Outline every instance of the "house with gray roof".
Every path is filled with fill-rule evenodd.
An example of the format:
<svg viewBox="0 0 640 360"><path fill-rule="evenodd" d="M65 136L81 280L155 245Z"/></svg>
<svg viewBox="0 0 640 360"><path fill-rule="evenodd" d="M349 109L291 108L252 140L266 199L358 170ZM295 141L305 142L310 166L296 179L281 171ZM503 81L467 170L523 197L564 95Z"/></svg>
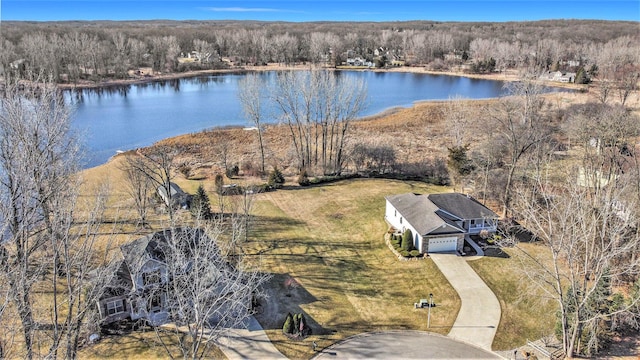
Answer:
<svg viewBox="0 0 640 360"><path fill-rule="evenodd" d="M401 232L411 230L413 241L413 246L422 253L439 252L462 252L465 237L478 234L484 230L490 233L495 233L498 219L498 215L470 196L458 193L423 194L423 195L408 193L406 194L392 195L385 197L386 201L385 219L392 227Z"/></svg>
<svg viewBox="0 0 640 360"><path fill-rule="evenodd" d="M111 283L105 290L97 303L102 325L122 320L144 320L153 326L160 325L169 321L169 312L167 308L167 284L171 281L166 260L166 256L177 250L169 245L171 239L198 241L207 237L201 229L183 228L161 230L124 244L120 248L123 258ZM187 252L194 244L188 243L180 247L180 251ZM184 253L185 258L190 254Z"/></svg>

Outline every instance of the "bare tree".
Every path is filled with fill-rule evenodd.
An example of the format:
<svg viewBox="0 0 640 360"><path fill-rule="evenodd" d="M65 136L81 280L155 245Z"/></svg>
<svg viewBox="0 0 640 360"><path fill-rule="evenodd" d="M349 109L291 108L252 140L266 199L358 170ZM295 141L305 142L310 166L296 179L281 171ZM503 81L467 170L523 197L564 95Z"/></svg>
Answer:
<svg viewBox="0 0 640 360"><path fill-rule="evenodd" d="M166 288L160 291L166 291L167 307L172 324L155 330L159 333L166 332L175 333L178 339L182 357L186 359L202 359L217 339L223 336L228 329L243 326L245 320L250 317L253 299L260 294L260 287L270 276L256 270L248 263L237 259L231 262L223 239L226 235L220 222L213 222L206 228L175 228L165 231L167 242L164 250L169 278ZM163 336L157 336L163 342ZM175 356L169 352L170 357Z"/></svg>
<svg viewBox="0 0 640 360"><path fill-rule="evenodd" d="M580 353L597 352L602 323L615 314L625 312L639 302L638 298L629 299L625 306L615 307L606 305L607 294L637 278L640 267L640 260L637 255L640 240L635 221L628 211L635 207L634 199L624 196L625 183L614 181L604 188L581 187L576 180L577 170L564 174L564 179L558 182L557 176L538 179L529 185L517 188L515 205L524 226L532 232L545 250L542 255L527 251L522 247L516 246L522 255L526 273L546 294L559 304L559 323L561 330L563 347L568 358Z"/></svg>
<svg viewBox="0 0 640 360"><path fill-rule="evenodd" d="M29 359L39 355L41 344L48 344L47 358L56 358L61 350L69 358L75 358L84 317L93 305L93 297L87 290L95 254L94 248L97 220L101 218L102 202L97 201L94 209L77 209L79 180L77 176L78 144L70 129L69 109L55 87L44 84L38 89L7 87L0 108L0 215L1 226L0 245L0 282L10 289L12 302L20 322L24 343L24 356ZM47 310L51 322L50 326L42 326L36 321L33 290L36 285L50 289L52 299ZM46 343L38 331L46 331Z"/></svg>
<svg viewBox="0 0 640 360"><path fill-rule="evenodd" d="M165 202L170 220L173 224L174 214L174 195L172 190L173 168L173 161L176 153L175 149L165 145L159 145L143 150L138 150L128 161L129 169L145 176L155 188L162 191L165 195Z"/></svg>
<svg viewBox="0 0 640 360"><path fill-rule="evenodd" d="M507 174L501 198L503 209L503 217L509 215L514 177L524 157L543 142L549 140L549 118L541 112L544 102L540 96L541 90L540 85L530 80L525 79L521 82L512 85L512 96L502 98L497 104L489 107L486 114L487 127L493 129L487 140L494 146L500 146L503 154L503 161L506 167Z"/></svg>
<svg viewBox="0 0 640 360"><path fill-rule="evenodd" d="M154 191L154 184L150 177L146 172L141 170L147 166L140 166L142 161L135 156L128 156L121 169L124 173L126 182L126 187L128 195L133 199L136 211L138 215L139 225L143 227L147 227L147 211L150 204L150 198Z"/></svg>
<svg viewBox="0 0 640 360"><path fill-rule="evenodd" d="M444 115L446 123L452 138L453 138L453 146L459 147L467 143L471 122L471 114L468 105L468 99L456 97L454 98L450 98L444 105Z"/></svg>
<svg viewBox="0 0 640 360"><path fill-rule="evenodd" d="M315 165L320 165L324 172L338 174L342 171L345 159L345 142L351 121L356 118L365 105L366 91L364 83L352 78L338 78L333 72L316 70L308 72L286 72L279 74L272 95L281 119L286 123L290 131L298 162L299 169L309 169Z"/></svg>
<svg viewBox="0 0 640 360"><path fill-rule="evenodd" d="M266 85L259 74L252 73L246 75L240 80L239 85L238 93L246 119L256 127L259 143L261 159L261 173L265 174L265 153L262 132L262 120L265 110L265 101L267 100L266 89Z"/></svg>

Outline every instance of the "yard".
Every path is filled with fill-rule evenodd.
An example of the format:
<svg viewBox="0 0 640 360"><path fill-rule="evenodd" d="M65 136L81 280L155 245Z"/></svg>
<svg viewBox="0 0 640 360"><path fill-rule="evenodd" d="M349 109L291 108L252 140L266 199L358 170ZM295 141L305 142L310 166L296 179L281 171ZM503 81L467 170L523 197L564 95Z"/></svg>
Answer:
<svg viewBox="0 0 640 360"><path fill-rule="evenodd" d="M431 331L447 334L457 315L460 304L458 297L431 260L397 261L383 241L387 226L384 220L384 195L411 192L419 193L449 191L449 189L421 183L386 180L356 179L306 188L295 187L256 195L253 212L255 216L250 237L243 250L262 270L273 275L268 288L269 298L262 302L263 306L257 317L278 349L290 358L308 358L312 356L311 344L314 340L320 349L351 335L369 331L392 329L426 330L427 309L414 309L413 304L433 292L436 307L432 309ZM501 303L503 314L493 349L508 349L524 344L527 338L532 339L548 334L553 328L554 305L527 293L520 262L513 258L487 257L470 263L496 293ZM290 340L280 333L287 312L303 313L313 329L313 335L302 341ZM105 343L89 347L88 351L124 341L129 343L126 353L135 354L141 351L150 354L156 351L151 341L127 342L139 335L133 334L119 339L103 339ZM114 220L124 220L135 216L124 193L116 191L111 194L110 209ZM109 171L112 189L122 189L114 171L99 167L85 174L89 183L102 178L102 171ZM125 233L114 239L118 243L139 236L132 221L126 221L118 230ZM182 188L193 194L200 181L178 180ZM150 219L154 228L162 225L161 215L153 214ZM210 194L212 209L217 210L217 196ZM214 185L204 180L205 189L212 189Z"/></svg>
<svg viewBox="0 0 640 360"><path fill-rule="evenodd" d="M387 226L384 220L384 196L392 193L442 191L447 189L423 184L384 180L350 180L332 184L302 189L278 191L259 195L256 205L256 219L253 236L245 248L246 253L258 258L264 270L274 274L269 290L271 298L266 300L264 308L258 319L280 351L290 358L307 358L312 356L311 342L315 341L320 348L357 333L377 330L400 329L427 330L425 309L414 309L413 303L433 292L436 305L432 310L432 331L445 335L454 321L460 306L458 297L431 260L397 261L383 241ZM280 331L287 312L295 313L303 312L312 327L314 335L303 341L289 341Z"/></svg>

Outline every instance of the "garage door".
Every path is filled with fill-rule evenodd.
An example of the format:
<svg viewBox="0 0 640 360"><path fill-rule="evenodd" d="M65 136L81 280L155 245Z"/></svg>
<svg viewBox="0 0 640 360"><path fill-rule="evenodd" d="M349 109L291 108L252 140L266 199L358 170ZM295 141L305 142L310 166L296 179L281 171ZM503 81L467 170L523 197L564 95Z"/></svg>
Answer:
<svg viewBox="0 0 640 360"><path fill-rule="evenodd" d="M428 252L451 252L457 250L457 237L448 237L444 238L433 238L429 239L429 243Z"/></svg>

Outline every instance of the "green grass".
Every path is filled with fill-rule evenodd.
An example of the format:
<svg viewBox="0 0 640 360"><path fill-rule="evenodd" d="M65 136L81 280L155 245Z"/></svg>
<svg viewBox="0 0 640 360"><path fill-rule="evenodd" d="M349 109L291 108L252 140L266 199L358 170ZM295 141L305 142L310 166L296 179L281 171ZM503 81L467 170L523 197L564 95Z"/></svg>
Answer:
<svg viewBox="0 0 640 360"><path fill-rule="evenodd" d="M414 309L413 303L431 293L438 294L440 306L432 312L432 330L445 335L455 320L460 304L458 296L431 260L411 261L398 261L382 240L388 225L384 222L385 196L405 192L440 192L448 189L419 183L382 180L367 180L357 179L314 187L278 191L259 195L255 209L256 219L250 242L245 247L245 252L260 259L263 270L274 275L269 287L271 296L268 302L274 304L258 317L277 347L290 358L307 358L312 356L310 342L315 340L321 348L336 341L358 333L377 330L398 329L426 330L426 311ZM287 312L303 312L312 325L314 336L303 342L290 341L279 333ZM284 286L287 278L294 278L301 286L291 289Z"/></svg>
<svg viewBox="0 0 640 360"><path fill-rule="evenodd" d="M519 251L513 248L507 248L503 251L510 257L492 257L486 256L480 259L468 262L471 266L495 293L501 304L502 316L492 348L496 350L509 350L525 344L527 340L534 340L553 334L556 317L557 303L545 296L541 290L531 283L525 274L522 262L518 260ZM539 245L522 243L518 246L523 247L526 251L539 257L544 257L543 248Z"/></svg>

